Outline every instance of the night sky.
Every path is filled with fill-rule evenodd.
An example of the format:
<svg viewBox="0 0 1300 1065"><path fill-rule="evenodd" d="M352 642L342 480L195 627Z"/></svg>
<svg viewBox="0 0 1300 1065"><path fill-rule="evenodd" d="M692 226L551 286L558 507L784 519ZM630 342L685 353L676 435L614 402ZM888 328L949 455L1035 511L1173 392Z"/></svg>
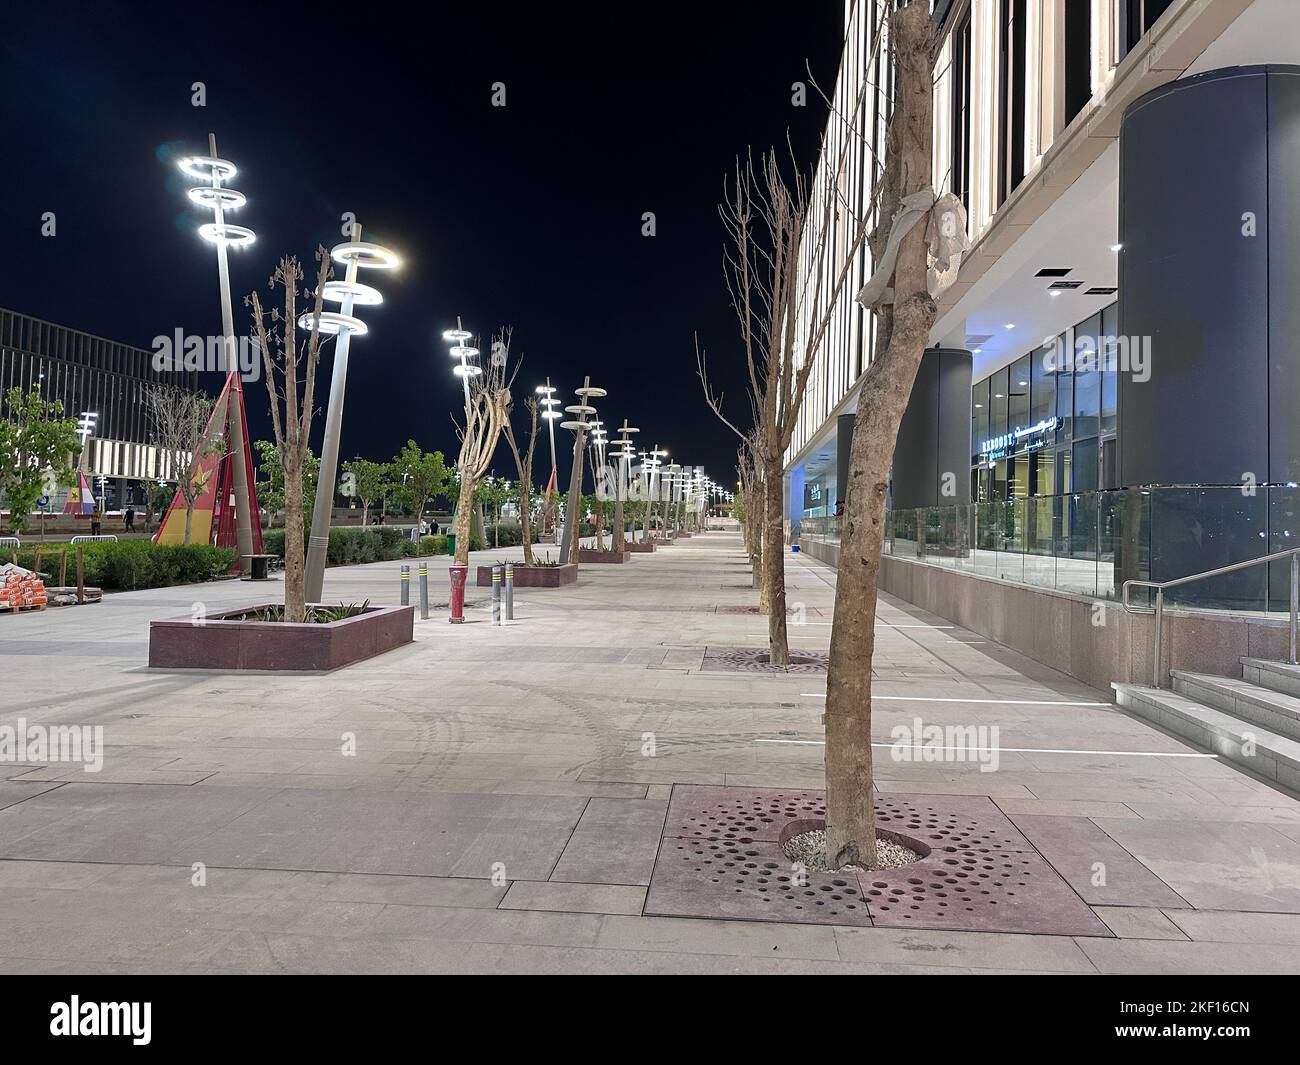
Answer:
<svg viewBox="0 0 1300 1065"><path fill-rule="evenodd" d="M484 339L502 325L514 326L513 354L524 356L517 402L548 374L568 403L584 372L610 391L599 412L610 426L628 418L682 463L702 463L723 484L734 479L735 438L706 408L695 372L692 335L697 329L734 414L747 414L738 330L721 277L722 228L716 212L722 182L737 153L790 139L811 166L825 117L821 106L791 107L791 82L804 79L806 59L822 85L832 85L840 53L841 0L783 3L697 0L689 3L518 5L285 5L189 5L189 12L132 5L69 3L39 14L10 9L0 43L7 252L0 261L0 305L144 348L160 333L220 333L215 254L194 232L211 215L188 202L174 158L205 151L209 130L241 171L232 183L250 202L228 219L256 230L257 244L231 258L237 332L248 328L241 297L266 281L277 257L293 251L309 266L316 245L340 242L343 211L356 212L365 236L401 253L404 268L361 277L384 291L384 306L360 309L371 333L353 340L341 455L386 460L409 438L454 458L457 444L450 416L462 403L441 332L459 316ZM247 386L253 439L270 436L265 385ZM56 212L57 237L41 237L41 215ZM494 468L513 478L513 463L503 443ZM206 83L207 107L191 106L191 84ZM492 83L505 82L507 107L491 107ZM657 236L640 235L645 211L656 214ZM541 441L536 479L545 480Z"/></svg>

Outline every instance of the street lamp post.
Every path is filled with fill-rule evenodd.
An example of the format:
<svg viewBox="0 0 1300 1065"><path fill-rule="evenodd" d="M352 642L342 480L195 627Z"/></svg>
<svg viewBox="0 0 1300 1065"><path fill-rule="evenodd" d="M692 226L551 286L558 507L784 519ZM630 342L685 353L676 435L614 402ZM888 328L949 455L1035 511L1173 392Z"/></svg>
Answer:
<svg viewBox="0 0 1300 1065"><path fill-rule="evenodd" d="M369 327L352 313L356 305L376 305L382 303L383 296L376 288L357 282L358 268L393 269L399 265L398 257L386 247L360 240L361 224L353 223L350 241L338 244L331 251L331 258L346 265L345 279L326 281L321 294L324 301L340 303L340 311L320 311L318 322L314 311L299 315L299 328L310 329L314 323L319 333L337 336L312 524L306 561L304 593L306 602L317 603L321 601L336 478L343 406L351 335L365 335Z"/></svg>
<svg viewBox="0 0 1300 1065"><path fill-rule="evenodd" d="M225 212L244 206L247 201L242 193L224 186L223 182L235 176L237 169L233 163L218 156L215 134L209 134L209 155L184 158L177 164L186 175L210 183L187 190L191 202L212 209L213 221L198 228L200 236L216 246L217 252L225 363L228 379L226 422L235 499L237 566L241 574L249 564L245 559L253 553L252 520L245 454L242 384L239 380L228 265L228 247L246 247L255 241L255 234L251 229L225 222Z"/></svg>
<svg viewBox="0 0 1300 1065"><path fill-rule="evenodd" d="M536 387L535 392L541 396L539 403L545 408L540 414L547 424L552 462L550 477L547 486L544 509L543 532L548 531L546 527L549 523L549 531L554 532L553 496L557 488L558 471L554 430L554 422L563 415L555 409L560 403L552 397L557 388L551 387L549 376L545 384Z"/></svg>
<svg viewBox="0 0 1300 1065"><path fill-rule="evenodd" d="M605 389L591 386L589 375L584 378L584 386L574 391L581 398L578 404L566 406L565 411L577 415L576 419L561 422L561 427L575 431L575 440L565 524L559 560L561 565L567 565L572 557L576 560L578 536L580 528L581 493L586 434L590 424L586 416L596 414L596 408L589 404L587 400L608 395Z"/></svg>
<svg viewBox="0 0 1300 1065"><path fill-rule="evenodd" d="M636 455L633 447L632 434L638 433L640 429L630 426L626 418L619 432L621 437L616 441L620 449L616 454L619 462L615 521L616 531L613 549L621 553L625 547L624 512L624 502L628 481L627 474L631 459Z"/></svg>

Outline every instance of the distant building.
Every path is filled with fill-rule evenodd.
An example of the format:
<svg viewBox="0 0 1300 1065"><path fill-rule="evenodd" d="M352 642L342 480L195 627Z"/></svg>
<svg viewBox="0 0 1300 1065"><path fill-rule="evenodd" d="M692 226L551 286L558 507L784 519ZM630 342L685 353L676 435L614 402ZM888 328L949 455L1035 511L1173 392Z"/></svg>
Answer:
<svg viewBox="0 0 1300 1065"><path fill-rule="evenodd" d="M39 389L46 398L61 400L66 415L74 419L87 410L96 414L95 429L83 452L82 467L91 479L97 497L104 477L105 509L121 509L129 503L143 506L145 482L161 478L170 479L171 471L165 468L162 455L150 439L145 389L148 384L166 383L198 392L198 373L191 371L156 371L151 364L153 352L0 308L0 414L3 410L3 396L10 388ZM62 498L50 502L52 510L62 510Z"/></svg>

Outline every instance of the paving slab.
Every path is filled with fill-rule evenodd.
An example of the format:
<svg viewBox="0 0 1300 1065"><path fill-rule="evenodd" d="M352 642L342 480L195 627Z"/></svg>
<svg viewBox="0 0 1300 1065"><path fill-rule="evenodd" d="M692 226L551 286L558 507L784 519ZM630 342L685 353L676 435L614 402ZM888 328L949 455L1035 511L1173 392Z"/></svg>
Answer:
<svg viewBox="0 0 1300 1065"><path fill-rule="evenodd" d="M661 800L592 798L587 804L550 877L552 881L592 884L648 885L659 846L667 803Z"/></svg>
<svg viewBox="0 0 1300 1065"><path fill-rule="evenodd" d="M1190 904L1087 817L1013 815L1009 818L1080 896L1092 906L1161 907L1187 908Z"/></svg>
<svg viewBox="0 0 1300 1065"><path fill-rule="evenodd" d="M1099 819L1095 823L1195 908L1300 913L1300 845L1268 825L1244 823Z"/></svg>
<svg viewBox="0 0 1300 1065"><path fill-rule="evenodd" d="M646 891L644 887L614 884L593 884L523 881L514 881L500 903L500 908L601 914L638 915L642 912Z"/></svg>

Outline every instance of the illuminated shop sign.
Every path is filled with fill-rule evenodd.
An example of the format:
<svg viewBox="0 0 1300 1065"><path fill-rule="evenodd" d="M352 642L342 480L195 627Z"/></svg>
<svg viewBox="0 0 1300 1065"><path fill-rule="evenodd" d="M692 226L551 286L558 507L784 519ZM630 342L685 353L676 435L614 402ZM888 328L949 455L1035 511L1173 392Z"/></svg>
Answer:
<svg viewBox="0 0 1300 1065"><path fill-rule="evenodd" d="M994 461L1016 452L1035 450L1044 446L1047 441L1048 434L1055 432L1060 424L1060 419L1054 416L1030 426L1018 427L1012 431L984 441L981 446L979 452L984 459Z"/></svg>

